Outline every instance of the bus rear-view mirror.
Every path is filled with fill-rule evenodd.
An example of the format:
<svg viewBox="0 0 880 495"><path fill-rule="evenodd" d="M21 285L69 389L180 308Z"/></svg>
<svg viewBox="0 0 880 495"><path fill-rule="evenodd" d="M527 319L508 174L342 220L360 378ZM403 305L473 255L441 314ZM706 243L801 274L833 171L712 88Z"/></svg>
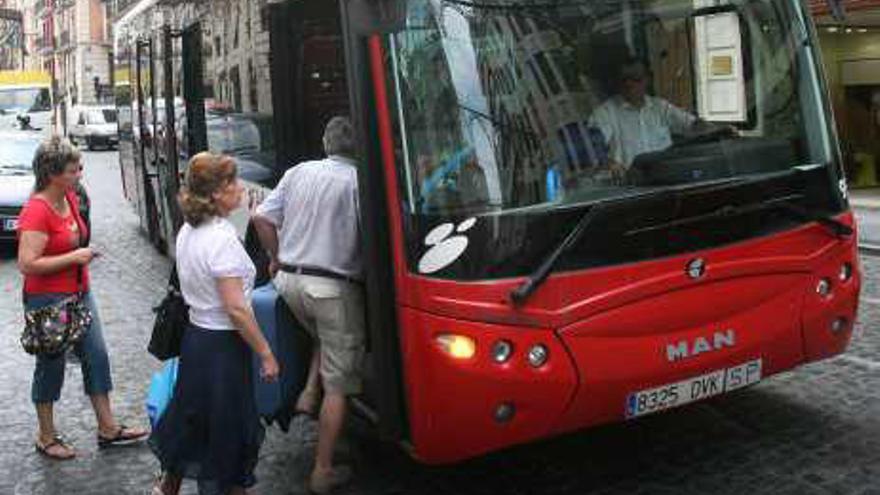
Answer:
<svg viewBox="0 0 880 495"><path fill-rule="evenodd" d="M748 48L747 31L741 16L735 6L727 5L696 10L691 16L692 51L695 73L695 96L699 116L706 121L743 125L749 121L747 70L746 64L748 59L746 52Z"/></svg>

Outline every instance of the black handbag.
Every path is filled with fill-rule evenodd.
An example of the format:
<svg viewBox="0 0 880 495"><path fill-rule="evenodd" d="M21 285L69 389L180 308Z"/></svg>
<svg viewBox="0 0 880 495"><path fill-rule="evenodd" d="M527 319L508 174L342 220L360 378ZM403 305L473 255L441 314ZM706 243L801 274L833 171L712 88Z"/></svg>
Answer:
<svg viewBox="0 0 880 495"><path fill-rule="evenodd" d="M160 304L153 309L156 316L148 349L150 354L163 361L179 356L182 338L185 330L189 323L189 309L181 293L176 267L173 267L170 277L167 292Z"/></svg>
<svg viewBox="0 0 880 495"><path fill-rule="evenodd" d="M82 266L77 266L77 293L45 307L24 311L25 326L20 338L20 342L23 348L28 354L52 357L60 356L71 347L82 341L92 322L92 314L85 300L85 296L82 287Z"/></svg>

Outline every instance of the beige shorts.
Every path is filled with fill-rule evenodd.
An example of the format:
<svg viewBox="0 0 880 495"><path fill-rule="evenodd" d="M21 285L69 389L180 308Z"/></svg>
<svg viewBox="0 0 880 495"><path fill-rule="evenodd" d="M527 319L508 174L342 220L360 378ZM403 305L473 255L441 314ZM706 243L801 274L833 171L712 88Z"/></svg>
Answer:
<svg viewBox="0 0 880 495"><path fill-rule="evenodd" d="M359 285L335 279L279 272L274 279L275 286L298 320L320 344L320 375L326 391L352 395L360 393L362 389L361 370L364 353L365 311L363 288Z"/></svg>

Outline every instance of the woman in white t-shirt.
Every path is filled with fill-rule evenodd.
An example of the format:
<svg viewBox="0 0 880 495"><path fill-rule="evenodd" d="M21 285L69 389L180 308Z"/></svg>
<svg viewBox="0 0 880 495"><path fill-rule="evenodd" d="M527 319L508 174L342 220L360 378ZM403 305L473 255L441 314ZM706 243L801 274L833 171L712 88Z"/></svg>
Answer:
<svg viewBox="0 0 880 495"><path fill-rule="evenodd" d="M150 437L150 444L161 463L164 475L154 488L154 495L177 494L183 477L198 479L200 494L241 494L256 483L253 473L264 434L256 408L251 377L251 358L254 353L261 359L261 373L264 380L277 380L279 367L255 320L249 301L256 271L227 217L241 202L243 189L237 178L236 164L229 157L200 153L190 161L180 203L186 222L178 234L176 245L176 259L182 294L190 309L190 326L183 336L177 382L172 400Z"/></svg>

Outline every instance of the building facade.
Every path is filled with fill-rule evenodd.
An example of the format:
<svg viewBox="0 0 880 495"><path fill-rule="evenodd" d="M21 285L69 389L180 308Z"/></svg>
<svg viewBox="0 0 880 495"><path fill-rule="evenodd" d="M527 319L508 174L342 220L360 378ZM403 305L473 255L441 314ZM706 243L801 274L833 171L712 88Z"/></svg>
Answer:
<svg viewBox="0 0 880 495"><path fill-rule="evenodd" d="M47 72L53 79L55 102L59 109L60 123L65 124L67 110L77 105L108 103L112 101L111 81L112 59L112 34L108 20L108 6L103 0L17 0L17 8L21 11L23 22L24 56L22 67L28 70Z"/></svg>
<svg viewBox="0 0 880 495"><path fill-rule="evenodd" d="M0 70L19 70L23 68L24 50L24 34L22 14L18 0L0 0Z"/></svg>
<svg viewBox="0 0 880 495"><path fill-rule="evenodd" d="M830 93L835 113L847 176L851 187L871 187L880 185L880 107L880 0L841 0L841 15L835 16L826 0L813 0L810 4L816 21Z"/></svg>

